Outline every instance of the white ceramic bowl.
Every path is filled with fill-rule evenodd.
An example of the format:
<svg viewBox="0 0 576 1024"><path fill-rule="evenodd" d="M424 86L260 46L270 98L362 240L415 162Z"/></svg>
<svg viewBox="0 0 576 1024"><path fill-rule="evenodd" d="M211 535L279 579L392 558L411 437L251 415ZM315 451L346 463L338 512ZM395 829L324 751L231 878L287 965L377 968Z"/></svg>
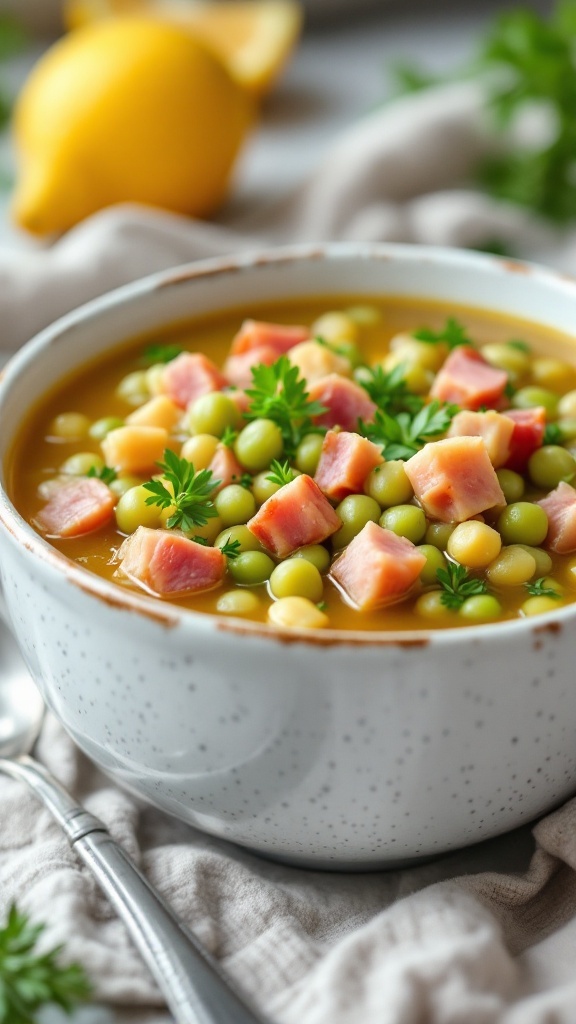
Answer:
<svg viewBox="0 0 576 1024"><path fill-rule="evenodd" d="M0 493L0 572L20 647L46 701L81 748L122 786L202 829L282 860L319 867L352 869L396 864L486 839L535 818L576 790L576 688L572 680L576 648L576 604L544 617L433 633L393 634L284 633L248 622L195 614L109 584L60 556L21 519L3 489ZM509 313L569 332L576 322L576 283L543 270L472 253L385 245L331 245L287 250L244 258L212 261L156 275L96 300L45 330L7 365L0 390L0 459L3 463L27 407L66 372L124 339L191 315L263 300L293 296L386 293L438 298Z"/></svg>

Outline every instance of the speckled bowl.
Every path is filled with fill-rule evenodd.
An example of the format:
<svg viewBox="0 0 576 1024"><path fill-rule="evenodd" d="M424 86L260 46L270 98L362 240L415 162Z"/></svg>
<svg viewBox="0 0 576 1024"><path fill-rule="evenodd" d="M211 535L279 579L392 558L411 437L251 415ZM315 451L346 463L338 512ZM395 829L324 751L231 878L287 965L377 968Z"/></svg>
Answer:
<svg viewBox="0 0 576 1024"><path fill-rule="evenodd" d="M47 703L84 752L120 784L201 829L284 861L324 868L353 869L399 864L492 837L541 814L576 791L576 604L539 618L434 633L390 634L288 633L242 621L195 614L113 586L60 556L24 522L3 490L0 494L0 573L19 645ZM27 406L71 368L122 340L187 316L229 306L290 296L387 293L439 298L507 312L569 332L576 321L576 283L544 270L471 253L395 246L331 245L208 262L156 275L92 302L41 333L8 364L0 388L0 458L3 462Z"/></svg>

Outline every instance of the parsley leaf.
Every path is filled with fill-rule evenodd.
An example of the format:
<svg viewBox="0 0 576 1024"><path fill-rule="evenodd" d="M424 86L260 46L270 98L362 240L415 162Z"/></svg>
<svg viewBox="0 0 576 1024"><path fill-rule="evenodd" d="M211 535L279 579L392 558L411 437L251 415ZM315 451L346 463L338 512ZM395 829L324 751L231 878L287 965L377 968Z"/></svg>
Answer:
<svg viewBox="0 0 576 1024"><path fill-rule="evenodd" d="M381 447L385 460L407 460L424 446L426 442L444 433L459 408L455 405L442 404L435 400L421 408L412 418L408 412L401 412L395 417L380 409L376 411L373 423L359 422L359 432Z"/></svg>
<svg viewBox="0 0 576 1024"><path fill-rule="evenodd" d="M399 364L393 367L390 371L386 372L382 366L379 364L373 367L360 367L355 375L355 379L366 391L371 399L379 408L392 414L404 411L415 413L422 407L424 403L421 397L410 392L404 375L405 371L405 364Z"/></svg>
<svg viewBox="0 0 576 1024"><path fill-rule="evenodd" d="M468 335L464 326L456 318L448 317L443 328L438 331L434 331L427 327L423 327L412 331L412 336L418 340L428 343L435 344L442 343L447 345L450 350L458 346L466 345L464 346L474 347L474 344Z"/></svg>
<svg viewBox="0 0 576 1024"><path fill-rule="evenodd" d="M563 438L562 431L559 425L555 423L547 423L545 427L542 442L543 445L558 445L562 443Z"/></svg>
<svg viewBox="0 0 576 1024"><path fill-rule="evenodd" d="M117 471L113 468L105 465L99 469L95 466L91 466L86 475L93 478L94 477L99 479L107 485L108 485L117 479Z"/></svg>
<svg viewBox="0 0 576 1024"><path fill-rule="evenodd" d="M77 962L64 966L59 963L62 945L41 954L35 953L35 946L46 925L32 923L13 904L10 908L6 924L0 931L0 1024L33 1024L37 1019L37 1011L47 1004L57 1005L67 1012L71 1012L75 1004L86 1000L91 995L91 987L83 969Z"/></svg>
<svg viewBox="0 0 576 1024"><path fill-rule="evenodd" d="M241 543L238 539L231 541L229 536L220 547L221 551L228 559L233 560L241 554Z"/></svg>
<svg viewBox="0 0 576 1024"><path fill-rule="evenodd" d="M446 607L452 610L458 610L468 597L486 593L487 585L485 581L470 576L467 569L459 563L448 561L445 569L439 568L436 572L437 579L442 588L441 601Z"/></svg>
<svg viewBox="0 0 576 1024"><path fill-rule="evenodd" d="M245 391L251 401L245 417L250 420L266 418L275 422L280 429L283 438L285 452L289 455L293 455L303 435L311 430L317 430L311 418L320 415L327 410L318 401L310 401L306 388L306 381L299 378L299 368L291 365L287 357L283 355L270 366L259 364L251 369L253 386Z"/></svg>
<svg viewBox="0 0 576 1024"><path fill-rule="evenodd" d="M238 435L238 431L229 425L225 427L225 428L220 440L223 445L227 447L232 447Z"/></svg>
<svg viewBox="0 0 576 1024"><path fill-rule="evenodd" d="M148 365L153 365L159 363L167 363L173 360L184 351L178 344L165 344L159 343L157 344L152 344L145 349L142 356L144 362Z"/></svg>
<svg viewBox="0 0 576 1024"><path fill-rule="evenodd" d="M525 588L531 596L546 596L560 600L561 598L561 594L549 585L546 577L540 577L534 581L525 583Z"/></svg>
<svg viewBox="0 0 576 1024"><path fill-rule="evenodd" d="M295 474L287 460L282 464L277 460L272 460L270 467L271 473L266 476L266 480L278 485L283 486L289 483L295 478Z"/></svg>
<svg viewBox="0 0 576 1024"><path fill-rule="evenodd" d="M144 488L152 493L146 500L146 505L156 505L163 509L174 508L166 523L167 528L178 528L191 533L196 526L204 526L210 518L214 518L217 514L214 503L211 496L219 481L213 479L212 471L205 469L196 472L192 463L185 459L179 457L168 448L164 453L164 461L157 463L173 490L168 489L161 480L151 480L143 484Z"/></svg>

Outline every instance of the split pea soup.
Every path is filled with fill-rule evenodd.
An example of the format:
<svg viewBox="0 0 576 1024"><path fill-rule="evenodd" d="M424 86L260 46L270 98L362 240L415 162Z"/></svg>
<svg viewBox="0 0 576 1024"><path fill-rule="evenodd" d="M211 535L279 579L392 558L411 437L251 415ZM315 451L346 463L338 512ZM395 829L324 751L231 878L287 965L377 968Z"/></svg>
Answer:
<svg viewBox="0 0 576 1024"><path fill-rule="evenodd" d="M431 302L346 296L336 305L321 298L244 309L171 327L159 335L139 338L66 380L31 411L9 457L8 476L10 496L26 520L65 556L120 586L201 612L238 617L289 628L396 631L459 627L548 613L576 599L576 352L572 339L537 326L469 308Z"/></svg>

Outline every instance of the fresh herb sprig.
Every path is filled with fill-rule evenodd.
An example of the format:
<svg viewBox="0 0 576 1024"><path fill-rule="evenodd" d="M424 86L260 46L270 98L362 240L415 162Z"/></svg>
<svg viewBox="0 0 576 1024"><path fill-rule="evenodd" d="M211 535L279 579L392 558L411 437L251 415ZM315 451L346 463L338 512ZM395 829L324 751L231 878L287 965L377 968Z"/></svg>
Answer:
<svg viewBox="0 0 576 1024"><path fill-rule="evenodd" d="M144 351L142 355L143 362L148 366L160 363L166 364L172 361L184 351L181 346L174 344L155 343L148 346Z"/></svg>
<svg viewBox="0 0 576 1024"><path fill-rule="evenodd" d="M288 461L281 463L277 460L272 460L270 467L271 472L266 476L266 480L278 485L281 487L291 482L295 479L295 474Z"/></svg>
<svg viewBox="0 0 576 1024"><path fill-rule="evenodd" d="M46 926L33 923L12 904L5 926L0 929L0 1024L36 1024L38 1010L51 1003L70 1013L75 1005L88 999L91 993L91 987L82 966L76 962L64 966L60 961L63 946L58 946L39 955L35 949L39 938Z"/></svg>
<svg viewBox="0 0 576 1024"><path fill-rule="evenodd" d="M10 15L2 14L0 18L0 62L14 57L22 51L26 43L26 35L22 27ZM0 85L0 131L6 127L10 119L12 107L12 99L5 83L1 80Z"/></svg>
<svg viewBox="0 0 576 1024"><path fill-rule="evenodd" d="M440 568L435 572L442 589L440 600L449 610L456 610L460 609L468 597L487 593L487 584L485 580L478 579L470 576L467 569L459 563L448 561L445 569Z"/></svg>
<svg viewBox="0 0 576 1024"><path fill-rule="evenodd" d="M392 415L404 411L414 414L420 410L424 403L421 397L410 392L404 375L406 370L405 364L400 363L387 372L380 364L370 367L361 367L355 375L355 379L364 388L371 399L380 409Z"/></svg>
<svg viewBox="0 0 576 1024"><path fill-rule="evenodd" d="M435 400L421 408L413 417L407 412L403 412L394 417L382 410L377 410L371 424L360 421L359 428L360 433L381 447L384 458L388 460L408 460L430 440L446 432L453 417L459 409L457 405L443 404Z"/></svg>
<svg viewBox="0 0 576 1024"><path fill-rule="evenodd" d="M431 344L444 344L451 350L456 347L461 346L465 346L474 347L474 344L467 333L466 328L456 318L448 317L445 324L439 331L434 331L427 327L422 327L412 331L412 335L415 339Z"/></svg>
<svg viewBox="0 0 576 1024"><path fill-rule="evenodd" d="M212 496L215 488L220 482L214 479L212 470L204 469L197 472L189 461L180 457L168 448L164 452L164 461L156 463L173 490L171 490L159 479L150 480L142 486L152 494L146 500L146 505L156 505L163 509L173 508L174 510L165 523L168 528L179 528L186 532L192 532L196 526L205 526L209 518L214 518L217 514Z"/></svg>
<svg viewBox="0 0 576 1024"><path fill-rule="evenodd" d="M561 594L552 587L547 584L546 577L541 577L533 581L525 584L525 588L530 596L545 596L560 600L561 600Z"/></svg>
<svg viewBox="0 0 576 1024"><path fill-rule="evenodd" d="M310 401L306 386L306 381L299 377L299 368L291 365L287 357L283 355L270 366L259 364L252 368L252 386L246 390L251 403L245 416L250 420L265 418L272 420L278 425L282 434L285 452L288 456L292 456L305 433L316 429L312 418L320 415L327 410L319 401Z"/></svg>
<svg viewBox="0 0 576 1024"><path fill-rule="evenodd" d="M230 535L220 547L221 551L228 559L233 560L237 558L241 553L241 544L240 540L230 540Z"/></svg>
<svg viewBox="0 0 576 1024"><path fill-rule="evenodd" d="M104 465L100 469L95 466L91 466L86 475L91 478L95 478L100 479L104 484L108 485L117 479L117 471L112 467Z"/></svg>

